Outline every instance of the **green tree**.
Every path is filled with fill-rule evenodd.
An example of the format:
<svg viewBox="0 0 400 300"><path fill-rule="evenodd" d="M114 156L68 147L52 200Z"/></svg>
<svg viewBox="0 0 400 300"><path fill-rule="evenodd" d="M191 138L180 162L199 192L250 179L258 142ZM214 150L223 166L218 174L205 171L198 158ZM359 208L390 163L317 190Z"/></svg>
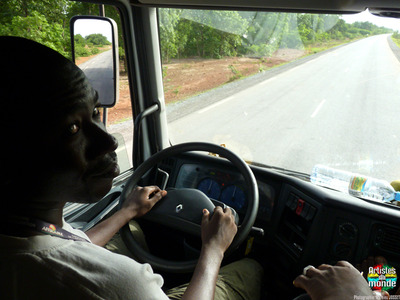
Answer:
<svg viewBox="0 0 400 300"><path fill-rule="evenodd" d="M237 48L242 44L242 35L245 33L248 26L247 20L241 17L238 12L230 11L198 11L195 10L191 11L185 11L181 16L190 22L190 27L187 27L187 44L184 51L186 56L196 56L218 58L225 56L235 56L237 53Z"/></svg>
<svg viewBox="0 0 400 300"><path fill-rule="evenodd" d="M70 55L69 51L70 47L69 39L62 39L66 35L65 30L60 23L49 23L45 16L33 10L27 17L17 16L13 17L9 26L2 26L0 29L0 35L8 35L24 37L39 42L59 52L68 58Z"/></svg>
<svg viewBox="0 0 400 300"><path fill-rule="evenodd" d="M74 43L79 45L83 45L83 47L86 43L86 41L84 37L83 38L81 34L77 34L75 35L74 36Z"/></svg>
<svg viewBox="0 0 400 300"><path fill-rule="evenodd" d="M43 15L45 15L49 23L55 23L64 24L64 21L69 21L66 17L66 13L69 9L70 5L68 0L3 0L0 3L0 24L10 23L13 17L17 16L26 17L30 16L32 12L39 12Z"/></svg>
<svg viewBox="0 0 400 300"><path fill-rule="evenodd" d="M235 56L237 53L237 48L241 45L242 41L241 35L246 31L247 23L237 12L219 11L203 11L187 10L165 9L159 9L161 52L164 61L168 61L170 58L198 56L203 57L219 58L225 56Z"/></svg>
<svg viewBox="0 0 400 300"><path fill-rule="evenodd" d="M158 16L160 21L159 32L161 42L161 49L162 59L167 62L178 54L179 48L179 37L181 37L181 41L186 36L186 32L178 32L177 26L180 19L181 10L165 8L166 9L160 9Z"/></svg>
<svg viewBox="0 0 400 300"><path fill-rule="evenodd" d="M70 59L70 42L69 21L72 16L77 15L99 15L99 5L89 3L73 2L66 0L0 0L0 34L7 35L14 35L29 38L49 46L58 51ZM109 6L105 6L106 16L113 18L116 21L119 28L119 42L123 43L119 13L115 7Z"/></svg>
<svg viewBox="0 0 400 300"><path fill-rule="evenodd" d="M48 46L58 51L67 57L70 57L70 53L69 30L67 14L70 5L67 0L2 0L0 3L0 34L7 35L15 35L35 40Z"/></svg>
<svg viewBox="0 0 400 300"><path fill-rule="evenodd" d="M86 42L98 46L109 45L112 43L110 42L109 42L105 36L99 33L94 33L96 34L91 34L85 37Z"/></svg>

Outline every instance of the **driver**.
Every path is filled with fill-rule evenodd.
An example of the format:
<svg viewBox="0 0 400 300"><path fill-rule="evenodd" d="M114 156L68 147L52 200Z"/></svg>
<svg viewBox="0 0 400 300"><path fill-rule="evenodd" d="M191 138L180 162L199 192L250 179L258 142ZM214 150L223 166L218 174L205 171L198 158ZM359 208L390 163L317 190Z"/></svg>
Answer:
<svg viewBox="0 0 400 300"><path fill-rule="evenodd" d="M1 178L2 204L0 210L0 282L1 298L9 299L169 299L162 289L163 281L161 276L154 273L148 264L141 264L128 257L110 252L103 247L121 227L132 219L144 215L168 193L155 186L139 187L133 190L121 209L112 216L85 233L72 228L63 218L63 209L66 202L95 203L111 189L113 178L120 174L115 153L117 146L115 138L107 133L100 119L97 92L91 87L82 71L71 62L56 52L33 41L15 37L0 37L1 70L3 74L0 84L2 103L3 153L1 159ZM246 259L229 265L229 275L218 275L225 251L232 241L237 231L230 209L216 207L211 218L209 211L204 209L201 228L202 245L200 257L191 281L181 292L174 290L174 295L186 299L213 299L215 294L216 299L259 299L262 268L254 260Z"/></svg>

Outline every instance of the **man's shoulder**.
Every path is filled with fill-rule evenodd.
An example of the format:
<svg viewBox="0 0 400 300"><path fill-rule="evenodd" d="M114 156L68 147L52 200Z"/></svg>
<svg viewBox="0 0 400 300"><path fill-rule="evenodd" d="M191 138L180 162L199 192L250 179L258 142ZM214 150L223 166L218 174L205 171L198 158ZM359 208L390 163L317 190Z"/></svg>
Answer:
<svg viewBox="0 0 400 300"><path fill-rule="evenodd" d="M79 291L89 291L106 298L113 298L122 296L133 295L145 299L147 295L152 294L161 300L164 294L161 289L163 282L162 276L154 274L149 264L141 264L125 256L113 253L101 247L90 243L65 240L48 236L45 243L50 247L44 247L39 251L20 251L12 255L0 256L0 260L7 263L3 266L11 272L16 272L15 278L31 278L29 282L39 286L53 285L58 279L63 286ZM19 288L24 289L24 283L29 281L18 280ZM118 287L118 289L111 289L107 287Z"/></svg>

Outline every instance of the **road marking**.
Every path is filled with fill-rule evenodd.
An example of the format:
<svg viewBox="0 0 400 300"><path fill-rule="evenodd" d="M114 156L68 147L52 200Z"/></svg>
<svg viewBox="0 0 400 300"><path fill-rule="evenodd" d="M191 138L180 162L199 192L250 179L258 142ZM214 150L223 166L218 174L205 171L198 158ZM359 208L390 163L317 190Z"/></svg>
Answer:
<svg viewBox="0 0 400 300"><path fill-rule="evenodd" d="M265 80L253 86L251 86L243 90L242 92L248 89L249 89L267 84L276 79L286 75L304 66L315 62L326 56L331 53L325 53L327 54L322 54L319 56L297 66L291 68L275 76ZM235 97L231 96L227 98L226 98L200 110L196 113L201 114L229 101L235 99L233 98ZM317 109L311 117L313 118L317 113L320 107L317 108ZM321 107L325 100L320 104ZM338 50L333 50L336 51Z"/></svg>
<svg viewBox="0 0 400 300"><path fill-rule="evenodd" d="M258 87L266 84L271 82L272 81L277 79L275 78L278 78L280 74L274 77L272 77L261 82L253 86L254 87Z"/></svg>
<svg viewBox="0 0 400 300"><path fill-rule="evenodd" d="M217 102L209 106L198 111L199 114L201 114L208 111L209 110L214 108L233 99L235 98L232 96L229 97L223 100Z"/></svg>
<svg viewBox="0 0 400 300"><path fill-rule="evenodd" d="M326 100L327 99L323 99L322 101L317 107L311 116L311 118L313 118L317 115L319 111L322 107Z"/></svg>

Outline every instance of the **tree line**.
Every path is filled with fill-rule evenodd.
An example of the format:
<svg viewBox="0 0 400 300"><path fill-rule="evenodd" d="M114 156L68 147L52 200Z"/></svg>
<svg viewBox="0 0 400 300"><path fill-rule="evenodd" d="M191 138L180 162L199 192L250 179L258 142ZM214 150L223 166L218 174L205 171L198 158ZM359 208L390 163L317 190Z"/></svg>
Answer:
<svg viewBox="0 0 400 300"><path fill-rule="evenodd" d="M161 50L163 59L167 61L172 58L198 57L209 58L219 58L229 56L248 56L267 57L280 48L292 48L301 49L310 45L335 40L344 41L374 35L393 32L391 29L377 26L369 22L356 22L352 24L347 23L337 15L319 14L289 13L263 12L211 11L172 9L159 9Z"/></svg>
<svg viewBox="0 0 400 300"><path fill-rule="evenodd" d="M316 43L334 40L349 40L376 34L391 33L390 29L379 27L369 22L356 22L350 25L336 15L291 13L194 10L172 9L164 8L158 10L161 52L164 61L174 58L199 57L206 58L219 58L229 56L244 56L267 57L280 48L295 48L300 49ZM98 15L98 6L90 3L71 2L67 0L1 0L0 5L0 35L11 35L20 36L32 39L50 47L69 58L71 49L70 43L69 20L73 15ZM105 10L106 16L112 18L116 21L119 28L120 58L124 59L122 31L118 12L114 7L106 6Z"/></svg>
<svg viewBox="0 0 400 300"><path fill-rule="evenodd" d="M83 57L93 55L100 53L100 49L99 48L107 45L111 45L111 41L110 43L105 36L99 33L94 33L96 34L91 34L84 37L80 34L78 34L74 35L75 52L75 56L78 57Z"/></svg>

